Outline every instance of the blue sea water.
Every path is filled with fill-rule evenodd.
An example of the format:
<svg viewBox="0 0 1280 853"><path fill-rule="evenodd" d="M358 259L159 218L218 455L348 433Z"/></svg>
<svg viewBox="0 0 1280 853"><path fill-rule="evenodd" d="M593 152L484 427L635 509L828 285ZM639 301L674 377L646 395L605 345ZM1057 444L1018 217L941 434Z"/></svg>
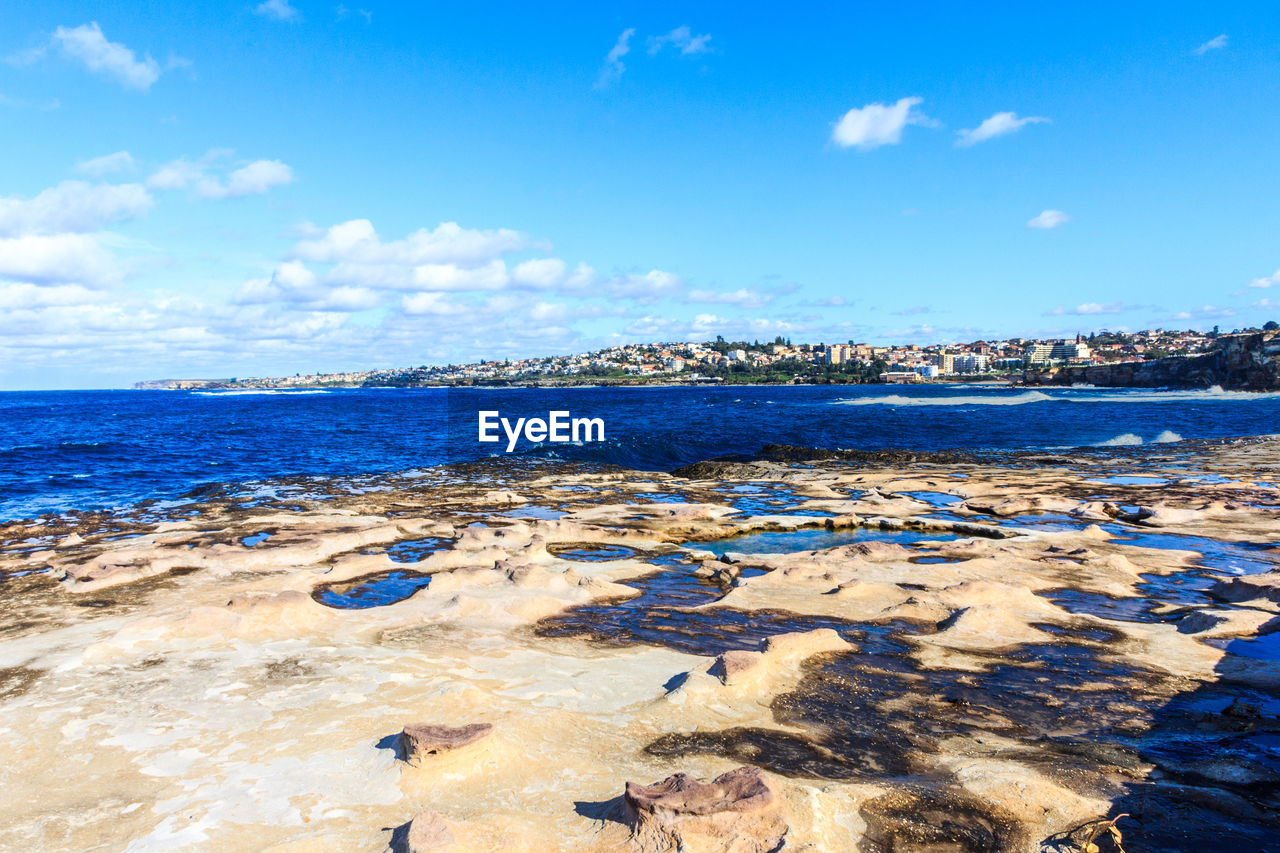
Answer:
<svg viewBox="0 0 1280 853"><path fill-rule="evenodd" d="M348 475L413 469L498 454L501 446L476 442L476 411L497 409L504 417L543 416L555 409L605 419L607 440L600 444L521 446L517 453L660 470L727 453L751 453L767 443L867 449L1050 448L1268 434L1280 423L1280 396L1213 391L1173 392L1079 388L1040 390L944 385L912 387L864 386L676 387L538 389L344 389L319 392L228 393L144 391L0 392L0 520L68 510L122 507L150 498L172 498L202 484L247 482L292 475Z"/></svg>

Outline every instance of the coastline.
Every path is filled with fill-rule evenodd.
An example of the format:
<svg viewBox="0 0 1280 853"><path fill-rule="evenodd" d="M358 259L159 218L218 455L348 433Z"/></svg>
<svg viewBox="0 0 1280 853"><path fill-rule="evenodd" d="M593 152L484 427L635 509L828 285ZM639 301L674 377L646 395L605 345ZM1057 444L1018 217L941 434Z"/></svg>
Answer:
<svg viewBox="0 0 1280 853"><path fill-rule="evenodd" d="M730 849L730 843L837 849L934 843L969 849L1030 850L1091 820L1127 810L1126 838L1148 850L1176 838L1257 846L1278 805L1264 794L1280 684L1272 661L1248 655L1280 624L1273 529L1280 493L1280 440L1258 438L1045 453L822 453L796 447L666 474L595 465L502 460L364 478L359 490L306 477L306 492L217 497L148 519L92 514L38 528L18 523L1 526L8 618L0 638L9 801L0 807L0 838L42 838L46 847L213 844L224 850L383 849L430 830L463 850ZM706 780L745 765L761 769L765 795L713 804L712 818L676 812L661 820L622 798L624 782L651 783L681 771ZM408 755L395 737L409 723L494 726L476 742L436 755ZM1180 752L1190 736L1202 757Z"/></svg>

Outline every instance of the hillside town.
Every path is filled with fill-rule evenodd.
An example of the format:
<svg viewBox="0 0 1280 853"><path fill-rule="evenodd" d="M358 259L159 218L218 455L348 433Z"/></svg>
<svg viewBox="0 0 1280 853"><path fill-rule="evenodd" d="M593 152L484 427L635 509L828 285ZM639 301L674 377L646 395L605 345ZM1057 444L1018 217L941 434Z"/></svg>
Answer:
<svg viewBox="0 0 1280 853"><path fill-rule="evenodd" d="M156 380L139 383L134 387L175 389L363 387L411 387L490 384L633 384L645 381L675 383L727 382L734 383L909 383L940 380L1018 379L1025 371L1064 366L1139 363L1167 357L1196 355L1210 350L1224 334L1215 329L1209 332L1154 330L1125 333L1104 331L1067 339L1029 339L979 340L972 343L882 346L856 342L796 344L781 336L770 342L727 341L625 344L582 354L355 372L297 374L293 376L192 380Z"/></svg>

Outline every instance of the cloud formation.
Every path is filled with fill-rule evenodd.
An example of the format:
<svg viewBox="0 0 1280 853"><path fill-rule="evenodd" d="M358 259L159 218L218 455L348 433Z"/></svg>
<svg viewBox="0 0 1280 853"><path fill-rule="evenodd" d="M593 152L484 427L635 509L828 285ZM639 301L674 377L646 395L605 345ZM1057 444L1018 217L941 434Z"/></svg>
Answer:
<svg viewBox="0 0 1280 853"><path fill-rule="evenodd" d="M933 121L915 108L924 100L919 97L905 97L890 105L872 103L860 108L850 109L834 126L830 141L843 148L855 147L861 150L868 150L885 145L895 145L900 142L903 130L908 124L923 125L934 125Z"/></svg>
<svg viewBox="0 0 1280 853"><path fill-rule="evenodd" d="M135 162L129 152L123 150L114 153L81 161L75 167L77 172L95 177L101 177L105 175L134 169Z"/></svg>
<svg viewBox="0 0 1280 853"><path fill-rule="evenodd" d="M1192 52L1195 55L1203 55L1209 51L1221 49L1226 47L1228 43L1228 36L1225 34L1220 34L1195 48Z"/></svg>
<svg viewBox="0 0 1280 853"><path fill-rule="evenodd" d="M744 288L733 291L725 292L698 289L689 291L683 300L688 303L721 304L733 305L747 309L755 309L764 307L772 303L775 298L774 294Z"/></svg>
<svg viewBox="0 0 1280 853"><path fill-rule="evenodd" d="M1250 281L1248 286L1252 288L1259 288L1263 289L1275 286L1280 286L1280 269L1271 275L1257 278Z"/></svg>
<svg viewBox="0 0 1280 853"><path fill-rule="evenodd" d="M90 72L112 77L124 87L146 91L159 79L161 72L159 65L149 55L139 60L133 50L120 43L108 41L97 23L91 22L74 28L58 26L52 35L51 42L66 57L81 64Z"/></svg>
<svg viewBox="0 0 1280 853"><path fill-rule="evenodd" d="M986 119L976 128L957 131L958 138L955 144L959 147L968 147L993 138L1017 132L1028 124L1049 123L1050 119L1038 116L1020 117L1014 112L997 112Z"/></svg>
<svg viewBox="0 0 1280 853"><path fill-rule="evenodd" d="M215 199L234 198L264 194L273 188L291 183L295 179L291 167L279 160L255 160L235 169L226 171L225 162L232 152L215 149L196 161L180 158L161 166L147 180L147 187L159 190L193 189L200 197ZM221 176L217 174L218 169L227 173Z"/></svg>
<svg viewBox="0 0 1280 853"><path fill-rule="evenodd" d="M1173 314L1169 319L1184 321L1196 321L1226 319L1236 316L1236 311L1229 309L1211 305L1206 305L1199 308Z"/></svg>
<svg viewBox="0 0 1280 853"><path fill-rule="evenodd" d="M254 14L280 21L293 21L299 19L300 12L288 2L290 0L265 0L254 8Z"/></svg>
<svg viewBox="0 0 1280 853"><path fill-rule="evenodd" d="M652 55L656 55L669 45L676 49L683 55L692 55L710 52L709 42L712 38L710 34L694 35L688 25L682 25L661 36L650 38L648 53Z"/></svg>
<svg viewBox="0 0 1280 853"><path fill-rule="evenodd" d="M617 82L625 71L625 65L622 60L630 51L629 43L635 32L635 28L627 28L619 36L614 45L607 54L603 65L598 75L595 85L595 89L605 89Z"/></svg>
<svg viewBox="0 0 1280 853"><path fill-rule="evenodd" d="M1046 312L1043 316L1088 316L1118 314L1132 309L1120 302L1101 303L1093 302L1079 304L1073 308L1065 308L1060 306Z"/></svg>
<svg viewBox="0 0 1280 853"><path fill-rule="evenodd" d="M1052 209L1046 209L1026 223L1028 228L1041 229L1052 229L1060 226L1070 221L1070 217L1065 213L1061 211Z"/></svg>
<svg viewBox="0 0 1280 853"><path fill-rule="evenodd" d="M145 188L136 184L115 185L105 184L92 185L81 181L65 181L30 198L0 197L0 237L24 235L54 235L64 233L86 233L100 230L110 224L134 219L144 214L152 205L152 198Z"/></svg>

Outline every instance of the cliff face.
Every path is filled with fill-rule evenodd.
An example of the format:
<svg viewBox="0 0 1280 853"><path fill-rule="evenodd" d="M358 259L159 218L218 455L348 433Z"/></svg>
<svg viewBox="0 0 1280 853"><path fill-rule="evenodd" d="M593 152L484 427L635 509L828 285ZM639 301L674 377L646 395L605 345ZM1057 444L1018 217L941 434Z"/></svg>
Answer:
<svg viewBox="0 0 1280 853"><path fill-rule="evenodd" d="M1189 357L1172 357L1139 363L1069 366L1044 370L1028 370L1023 379L1028 384L1053 385L1088 384L1107 387L1130 387L1205 388L1219 386L1227 390L1280 391L1280 332L1262 332L1222 337L1211 352Z"/></svg>

